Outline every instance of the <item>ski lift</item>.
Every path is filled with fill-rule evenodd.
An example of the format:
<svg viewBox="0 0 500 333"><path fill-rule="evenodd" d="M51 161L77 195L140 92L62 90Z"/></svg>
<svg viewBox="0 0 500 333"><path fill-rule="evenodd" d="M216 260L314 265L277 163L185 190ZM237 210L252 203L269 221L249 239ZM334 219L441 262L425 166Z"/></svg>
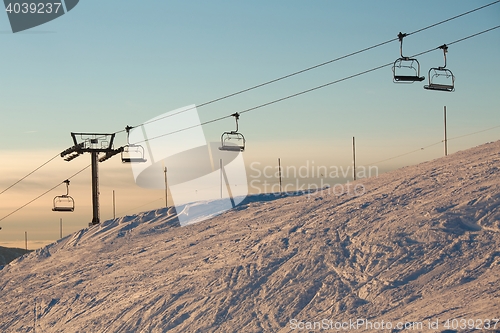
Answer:
<svg viewBox="0 0 500 333"><path fill-rule="evenodd" d="M428 74L429 78L429 84L424 86L425 89L430 90L453 92L454 90L454 82L455 78L453 74L450 70L446 68L446 54L449 47L445 44L439 47L439 48L443 50L444 58L444 66L430 69Z"/></svg>
<svg viewBox="0 0 500 333"><path fill-rule="evenodd" d="M145 154L144 148L140 145L134 144L130 144L129 139L130 130L134 127L126 126L127 136L127 145L123 147L123 149L121 153L121 158L123 163L143 163L148 161L144 158L144 154Z"/></svg>
<svg viewBox="0 0 500 333"><path fill-rule="evenodd" d="M420 75L420 65L417 59L412 58L403 56L402 48L403 46L403 38L408 35L400 32L398 36L400 43L400 53L401 57L395 61L392 68L393 72L393 83L412 83L416 81L422 81L426 78Z"/></svg>
<svg viewBox="0 0 500 333"><path fill-rule="evenodd" d="M75 207L74 203L74 199L70 196L69 195L69 185L70 181L65 179L64 183L66 183L67 193L64 195L56 196L53 200L53 206L52 211L61 212L73 212Z"/></svg>
<svg viewBox="0 0 500 333"><path fill-rule="evenodd" d="M239 114L235 113L230 116L235 117L236 125L236 131L224 132L221 137L221 147L219 147L219 150L226 151L243 152L245 148L245 140L244 136L240 133L238 133L238 126Z"/></svg>

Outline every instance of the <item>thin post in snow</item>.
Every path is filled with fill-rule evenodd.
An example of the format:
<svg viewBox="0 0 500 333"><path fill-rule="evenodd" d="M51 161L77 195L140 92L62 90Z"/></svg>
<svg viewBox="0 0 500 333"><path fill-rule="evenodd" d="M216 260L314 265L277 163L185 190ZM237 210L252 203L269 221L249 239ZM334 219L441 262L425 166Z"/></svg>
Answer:
<svg viewBox="0 0 500 333"><path fill-rule="evenodd" d="M165 207L168 208L168 190L167 173L167 167L164 167L164 173L165 189Z"/></svg>
<svg viewBox="0 0 500 333"><path fill-rule="evenodd" d="M279 183L280 195L284 194L282 192L282 182L281 165L280 158L278 158L279 175Z"/></svg>
<svg viewBox="0 0 500 333"><path fill-rule="evenodd" d="M223 163L221 158L220 161L220 197L222 200L223 196L223 188L222 184L223 180Z"/></svg>
<svg viewBox="0 0 500 333"><path fill-rule="evenodd" d="M63 232L62 226L63 222L63 220L64 219L60 218L60 239L62 238Z"/></svg>
<svg viewBox="0 0 500 333"><path fill-rule="evenodd" d="M28 244L27 235L27 231L25 231L25 249L28 250Z"/></svg>
<svg viewBox="0 0 500 333"><path fill-rule="evenodd" d="M34 316L33 323L33 331L34 333L36 332L37 316L37 311L36 306L37 308L36 296L34 299L34 307L33 312Z"/></svg>
<svg viewBox="0 0 500 333"><path fill-rule="evenodd" d="M447 138L447 121L446 106L444 106L444 155L446 156L448 155Z"/></svg>
<svg viewBox="0 0 500 333"><path fill-rule="evenodd" d="M112 192L112 196L113 212L113 219L116 219L116 203L115 190L113 190Z"/></svg>
<svg viewBox="0 0 500 333"><path fill-rule="evenodd" d="M353 162L353 180L356 181L356 159L355 142L355 138L353 135L352 142Z"/></svg>

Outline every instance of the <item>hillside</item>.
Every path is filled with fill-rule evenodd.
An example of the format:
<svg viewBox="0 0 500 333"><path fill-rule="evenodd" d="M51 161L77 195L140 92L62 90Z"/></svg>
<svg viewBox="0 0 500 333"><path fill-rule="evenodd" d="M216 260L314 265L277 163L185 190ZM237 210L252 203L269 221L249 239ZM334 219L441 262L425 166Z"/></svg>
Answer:
<svg viewBox="0 0 500 333"><path fill-rule="evenodd" d="M202 222L180 227L172 211L158 210L105 222L99 226L83 230L13 262L0 271L1 308L0 331L9 332L40 332L269 332L320 331L318 324L334 329L335 324L367 319L356 331L383 331L376 325L391 324L395 333L397 323L415 322L415 331L443 332L454 327L445 327L446 320L459 319L473 320L471 327L492 327L499 316L500 290L500 142L494 142L432 161L394 171L373 179L358 180L367 188L363 196L335 195L326 190L315 193L279 198L272 196L255 196L237 208ZM204 204L186 206L194 220L204 214ZM469 332L470 327L456 328L452 331ZM500 332L500 322L495 329Z"/></svg>
<svg viewBox="0 0 500 333"><path fill-rule="evenodd" d="M15 259L27 253L28 251L24 249L16 248L9 248L0 246L0 268L9 263Z"/></svg>

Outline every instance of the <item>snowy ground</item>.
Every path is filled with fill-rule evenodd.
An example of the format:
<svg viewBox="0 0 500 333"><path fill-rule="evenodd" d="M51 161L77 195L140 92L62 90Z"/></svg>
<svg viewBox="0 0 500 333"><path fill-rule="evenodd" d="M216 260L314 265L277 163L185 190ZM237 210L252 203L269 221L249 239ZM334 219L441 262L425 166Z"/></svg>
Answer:
<svg viewBox="0 0 500 333"><path fill-rule="evenodd" d="M396 332L398 323L414 323L413 331L442 332L446 330L465 332L481 327L500 332L500 322L494 330L495 319L500 318L500 142L495 142L439 159L385 174L375 179L361 179L367 194L337 196L326 190L308 195L283 197L255 196L241 206L205 221L180 227L172 211L164 209L104 222L99 226L86 229L12 262L0 271L0 332L288 332L335 331L335 327L344 324L344 331ZM185 207L194 220L204 215L203 203Z"/></svg>
<svg viewBox="0 0 500 333"><path fill-rule="evenodd" d="M5 265L17 258L29 252L24 249L16 248L9 248L0 246L0 269L2 269L4 265Z"/></svg>

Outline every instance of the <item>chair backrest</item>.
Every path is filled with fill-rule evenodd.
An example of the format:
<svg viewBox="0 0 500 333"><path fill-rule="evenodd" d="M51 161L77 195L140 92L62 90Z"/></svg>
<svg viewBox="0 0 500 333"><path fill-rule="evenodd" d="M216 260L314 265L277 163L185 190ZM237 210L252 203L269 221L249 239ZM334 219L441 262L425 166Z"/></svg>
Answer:
<svg viewBox="0 0 500 333"><path fill-rule="evenodd" d="M393 72L393 82L398 83L412 83L418 81L422 81L426 78L420 75L420 65L418 60L410 58L398 58L394 63L392 68Z"/></svg>
<svg viewBox="0 0 500 333"><path fill-rule="evenodd" d="M128 145L123 148L123 149L121 153L121 158L123 163L143 163L148 161L144 157L144 149L142 146L138 145Z"/></svg>
<svg viewBox="0 0 500 333"><path fill-rule="evenodd" d="M74 210L75 205L74 204L74 200L71 196L67 195L63 195L61 196L56 196L53 201L53 207L52 211L61 212L73 212Z"/></svg>
<svg viewBox="0 0 500 333"><path fill-rule="evenodd" d="M454 84L454 80L455 78L452 72L448 69L441 67L436 68L431 68L429 71L429 81L428 85L424 85L424 89L431 90L451 92L455 91Z"/></svg>
<svg viewBox="0 0 500 333"><path fill-rule="evenodd" d="M244 151L245 147L245 141L246 143L244 136L240 133L232 131L233 132L226 132L222 134L221 139L221 147L219 147L219 150L240 152ZM236 141L237 143L234 142Z"/></svg>

